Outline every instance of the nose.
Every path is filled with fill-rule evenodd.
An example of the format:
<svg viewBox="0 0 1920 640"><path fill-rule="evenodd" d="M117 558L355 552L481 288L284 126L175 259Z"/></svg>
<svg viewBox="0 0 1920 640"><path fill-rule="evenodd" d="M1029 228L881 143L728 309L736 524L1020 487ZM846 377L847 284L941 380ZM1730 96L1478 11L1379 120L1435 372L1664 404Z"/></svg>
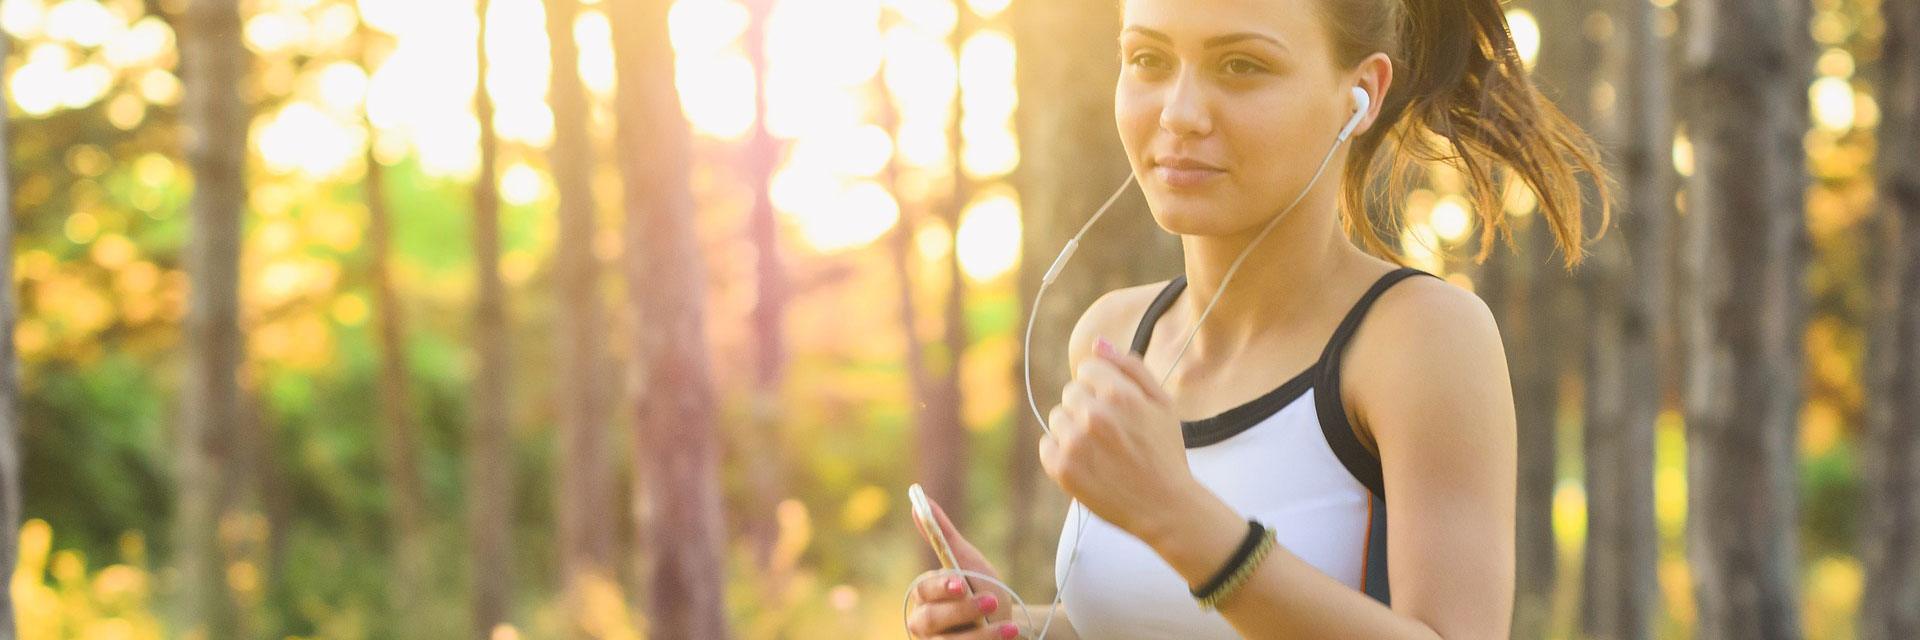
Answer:
<svg viewBox="0 0 1920 640"><path fill-rule="evenodd" d="M1205 89L1192 72L1182 72L1171 86L1165 91L1160 120L1160 127L1177 136L1203 136L1210 132L1211 124Z"/></svg>

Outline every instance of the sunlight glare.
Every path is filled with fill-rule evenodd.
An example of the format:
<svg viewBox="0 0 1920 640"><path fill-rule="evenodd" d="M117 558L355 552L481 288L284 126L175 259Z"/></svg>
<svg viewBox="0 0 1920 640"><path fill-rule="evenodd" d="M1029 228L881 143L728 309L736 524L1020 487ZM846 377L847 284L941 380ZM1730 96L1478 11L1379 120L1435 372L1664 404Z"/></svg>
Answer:
<svg viewBox="0 0 1920 640"><path fill-rule="evenodd" d="M322 179L336 175L360 155L364 141L364 129L339 122L311 103L299 101L289 104L273 115L262 118L265 122L256 124L255 145L268 169L278 173L298 172L311 179Z"/></svg>
<svg viewBox="0 0 1920 640"><path fill-rule="evenodd" d="M976 15L983 19L991 19L1006 9L1012 0L967 0L967 4Z"/></svg>
<svg viewBox="0 0 1920 640"><path fill-rule="evenodd" d="M1694 171L1694 154L1690 139L1685 130L1681 129L1675 132L1672 148L1672 162L1677 173L1682 176L1692 176Z"/></svg>
<svg viewBox="0 0 1920 640"><path fill-rule="evenodd" d="M328 65L318 75L319 99L337 113L348 114L357 111L364 100L369 78L360 65L351 62L339 61Z"/></svg>
<svg viewBox="0 0 1920 640"><path fill-rule="evenodd" d="M802 218L801 235L806 242L818 251L832 252L866 245L882 237L897 223L899 214L898 205L884 187L871 181L859 181L851 185L841 193L836 203L830 207Z"/></svg>
<svg viewBox="0 0 1920 640"><path fill-rule="evenodd" d="M0 3L0 28L19 40L31 40L40 36L45 26L46 8L41 0L8 0Z"/></svg>
<svg viewBox="0 0 1920 640"><path fill-rule="evenodd" d="M1019 151L1015 135L1009 123L1003 122L996 126L986 127L968 127L963 124L962 166L968 176L977 179L986 179L1014 172L1019 162Z"/></svg>
<svg viewBox="0 0 1920 640"><path fill-rule="evenodd" d="M98 46L117 36L125 23L107 8L94 0L65 0L46 11L44 24L46 35L57 40L64 40L83 47Z"/></svg>
<svg viewBox="0 0 1920 640"><path fill-rule="evenodd" d="M744 55L736 51L724 51L679 58L676 62L676 84L680 95L682 110L696 133L721 140L736 140L744 137L753 127L755 115L755 74L750 62Z"/></svg>
<svg viewBox="0 0 1920 640"><path fill-rule="evenodd" d="M898 152L903 163L918 168L929 169L940 168L947 165L950 151L946 123L935 120L908 120L901 123L898 135Z"/></svg>
<svg viewBox="0 0 1920 640"><path fill-rule="evenodd" d="M476 150L479 137L479 126L477 118L470 112L463 112L455 116L438 118L418 125L412 131L412 138L416 145L423 171L430 176L463 179L470 179L477 173L479 160Z"/></svg>
<svg viewBox="0 0 1920 640"><path fill-rule="evenodd" d="M792 148L790 160L795 166L823 170L843 177L872 177L884 170L892 155L892 141L885 131L876 125L867 124L840 132L809 136L796 141Z"/></svg>
<svg viewBox="0 0 1920 640"><path fill-rule="evenodd" d="M947 226L938 220L927 220L919 224L915 232L915 245L922 260L928 263L936 263L946 260L952 248L953 237Z"/></svg>
<svg viewBox="0 0 1920 640"><path fill-rule="evenodd" d="M61 87L65 77L68 63L65 45L42 43L29 53L26 63L17 68L8 79L8 94L27 116L40 116L51 112L61 105ZM56 50L59 55L51 55Z"/></svg>
<svg viewBox="0 0 1920 640"><path fill-rule="evenodd" d="M594 10L583 10L576 19L574 27L574 37L579 55L578 69L584 83L590 93L603 99L612 95L615 78L614 60L611 45L611 28L605 13Z"/></svg>
<svg viewBox="0 0 1920 640"><path fill-rule="evenodd" d="M866 82L878 71L881 60L881 37L879 31L880 6L878 0L782 0L774 6L768 19L766 48L772 77L817 91L825 87L849 87Z"/></svg>
<svg viewBox="0 0 1920 640"><path fill-rule="evenodd" d="M167 70L157 69L150 69L139 78L139 89L141 96L149 102L158 105L172 105L178 102L181 89L179 79Z"/></svg>
<svg viewBox="0 0 1920 640"><path fill-rule="evenodd" d="M520 142L539 148L551 143L553 125L551 113L546 101L550 70L549 42L546 34L544 9L538 0L492 0L488 5L486 42L488 57L487 92L496 107L493 124L501 139Z"/></svg>
<svg viewBox="0 0 1920 640"><path fill-rule="evenodd" d="M1821 128L1838 133L1844 132L1853 126L1855 114L1855 102L1853 88L1845 78L1826 76L1815 81L1809 89L1809 94L1813 110L1813 119Z"/></svg>
<svg viewBox="0 0 1920 640"><path fill-rule="evenodd" d="M731 0L679 0L672 3L668 15L670 41L677 56L695 56L716 52L730 47L749 27L750 15L746 7Z"/></svg>
<svg viewBox="0 0 1920 640"><path fill-rule="evenodd" d="M959 253L958 257L963 273L974 282L988 281L1010 272L1018 263L1022 234L1019 204L1013 196L1004 192L997 192L975 201L963 212L956 238Z"/></svg>
<svg viewBox="0 0 1920 640"><path fill-rule="evenodd" d="M783 168L775 172L770 181L769 194L776 211L798 224L805 226L809 217L831 206L840 189L838 179L821 167L800 164L790 160Z"/></svg>
<svg viewBox="0 0 1920 640"><path fill-rule="evenodd" d="M776 72L769 77L767 89L768 114L767 129L776 137L792 140L820 132L845 130L859 125L862 111L860 97L844 88L807 85L802 78L784 76Z"/></svg>
<svg viewBox="0 0 1920 640"><path fill-rule="evenodd" d="M884 0L884 4L895 11L907 23L943 39L952 33L957 24L958 9L955 3L948 0Z"/></svg>
<svg viewBox="0 0 1920 640"><path fill-rule="evenodd" d="M1429 215L1430 223L1435 233L1442 239L1450 243L1458 242L1464 237L1471 225L1468 202L1456 195L1449 195L1440 199L1435 205Z"/></svg>
<svg viewBox="0 0 1920 640"><path fill-rule="evenodd" d="M418 151L424 172L437 177L469 177L477 167L478 124L473 112L473 95L477 80L477 61L472 51L479 20L470 12L446 12L442 2L407 3L406 10L425 11L436 18L431 21L397 15L392 23L400 29L393 52L371 75L366 101L367 116L381 132L385 141L396 136Z"/></svg>
<svg viewBox="0 0 1920 640"><path fill-rule="evenodd" d="M141 19L120 36L107 42L102 52L110 66L118 69L158 59L164 54L171 52L174 46L174 35L172 29L163 21L156 17L150 16Z"/></svg>
<svg viewBox="0 0 1920 640"><path fill-rule="evenodd" d="M1502 203L1503 210L1508 215L1514 217L1523 217L1535 211L1538 205L1538 196L1523 180L1516 178L1509 178L1504 189Z"/></svg>
<svg viewBox="0 0 1920 640"><path fill-rule="evenodd" d="M431 10L436 8L433 3L416 0L358 0L358 8L362 21L370 28L391 35L399 35L407 31Z"/></svg>
<svg viewBox="0 0 1920 640"><path fill-rule="evenodd" d="M1010 117L1017 103L1015 91L1016 53L1011 39L1004 31L986 30L977 33L968 38L962 48L959 65L963 111L967 117L1000 118Z"/></svg>
<svg viewBox="0 0 1920 640"><path fill-rule="evenodd" d="M545 179L536 169L522 162L515 162L505 170L499 180L499 188L503 200L510 205L523 206L537 202L545 193Z"/></svg>
<svg viewBox="0 0 1920 640"><path fill-rule="evenodd" d="M302 16L277 11L256 14L245 21L243 30L245 42L250 49L259 54L274 54L294 47L305 41L308 35L307 31L310 26Z"/></svg>
<svg viewBox="0 0 1920 640"><path fill-rule="evenodd" d="M112 87L113 73L104 66L94 63L87 63L70 70L60 82L61 105L71 109L79 109L87 107L102 98Z"/></svg>
<svg viewBox="0 0 1920 640"><path fill-rule="evenodd" d="M874 125L859 125L845 130L806 136L794 141L791 156L787 156L787 165L806 171L820 171L841 177L873 177L887 167L887 161L893 160L893 138L889 138L886 131Z"/></svg>
<svg viewBox="0 0 1920 640"><path fill-rule="evenodd" d="M955 58L950 47L937 37L919 29L908 27L895 27L887 31L884 43L885 60L884 81L905 119L917 117L945 119L952 108L958 76Z"/></svg>
<svg viewBox="0 0 1920 640"><path fill-rule="evenodd" d="M1400 240L1401 252L1411 265L1436 274L1440 273L1441 262L1437 253L1438 238L1430 226L1423 223L1417 223L1402 231Z"/></svg>
<svg viewBox="0 0 1920 640"><path fill-rule="evenodd" d="M1505 12L1514 47L1526 68L1531 69L1535 66L1541 43L1542 35L1538 22L1528 10L1515 8Z"/></svg>

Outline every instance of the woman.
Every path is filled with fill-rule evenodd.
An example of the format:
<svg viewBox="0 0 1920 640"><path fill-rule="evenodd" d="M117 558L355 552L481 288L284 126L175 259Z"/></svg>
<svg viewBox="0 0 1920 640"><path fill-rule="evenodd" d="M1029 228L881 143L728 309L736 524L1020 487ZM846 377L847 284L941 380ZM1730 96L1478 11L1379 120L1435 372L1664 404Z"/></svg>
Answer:
<svg viewBox="0 0 1920 640"><path fill-rule="evenodd" d="M1049 637L1290 638L1506 638L1514 583L1515 421L1503 346L1487 306L1472 293L1400 263L1363 207L1383 168L1391 186L1414 161L1454 158L1476 202L1483 258L1496 237L1511 238L1495 172L1531 187L1569 267L1582 255L1579 173L1606 185L1593 143L1529 85L1496 0L1126 0L1116 98L1117 130L1157 223L1183 241L1184 275L1171 281L1111 291L1089 307L1071 334L1069 350L1073 374L1037 451L1048 475L1091 514L1064 525L1055 577L1064 578L1062 610L1035 608L1034 620L1053 619ZM951 575L933 575L914 585L906 626L916 638L1011 638L1020 633L1004 596L986 591L968 599ZM993 575L993 567L940 515L964 568ZM1242 250L1249 250L1230 295L1202 314ZM1355 124L1351 146L1335 142L1343 123Z"/></svg>

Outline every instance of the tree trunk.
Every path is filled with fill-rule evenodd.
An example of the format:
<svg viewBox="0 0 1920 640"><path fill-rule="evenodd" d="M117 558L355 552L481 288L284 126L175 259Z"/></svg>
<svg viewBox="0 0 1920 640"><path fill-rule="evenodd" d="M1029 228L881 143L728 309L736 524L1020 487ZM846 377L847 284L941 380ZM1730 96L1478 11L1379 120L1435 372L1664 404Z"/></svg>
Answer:
<svg viewBox="0 0 1920 640"><path fill-rule="evenodd" d="M1865 576L1858 632L1863 640L1891 640L1920 637L1920 431L1913 416L1920 415L1920 0L1883 0L1884 32L1879 98L1882 114L1878 132L1877 168L1881 237L1892 241L1883 268L1882 303L1874 315L1874 348L1867 350L1871 383L1869 410L1861 448L1861 474L1865 491L1861 553Z"/></svg>
<svg viewBox="0 0 1920 640"><path fill-rule="evenodd" d="M187 5L180 34L186 159L196 184L189 204L192 220L184 260L190 285L184 337L185 363L181 401L177 478L179 502L175 516L175 554L179 571L179 623L184 634L200 633L213 638L245 637L237 603L225 580L226 554L218 539L219 524L236 502L239 485L229 469L239 444L240 400L238 376L245 345L239 323L239 262L246 189L245 176L249 114L240 94L250 57L241 44L239 6L234 0L194 0Z"/></svg>
<svg viewBox="0 0 1920 640"><path fill-rule="evenodd" d="M1043 413L1058 402L1060 390L1070 377L1065 346L1076 318L1100 295L1111 290L1177 275L1182 270L1178 239L1158 228L1139 195L1124 197L1083 242L1071 266L1050 289L1042 307L1030 308L1041 277L1061 248L1131 171L1114 126L1113 83L1119 71L1116 35L1120 28L1119 7L1109 0L1054 0L1046 2L1016 2L1009 8L1019 60L1016 82L1020 98L1017 114L1021 163L1015 178L1021 195L1023 224L1020 279L1023 314L1038 314L1031 355L1035 398ZM1058 490L1042 492L1036 449L1040 428L1028 411L1021 410L1011 448L1010 491L1013 516L1009 550L1004 561L1022 592L1052 592L1052 544L1066 511L1064 497Z"/></svg>
<svg viewBox="0 0 1920 640"><path fill-rule="evenodd" d="M780 405L786 358L784 322L787 299L791 293L781 255L777 221L771 199L771 181L782 147L766 127L767 104L765 75L769 67L765 50L765 30L774 0L754 0L748 4L752 17L745 45L757 75L754 130L746 150L747 171L755 187L755 201L750 215L749 235L756 254L755 275L757 294L751 314L752 332L757 338L757 364L752 407L753 425L748 444L737 449L751 457L746 460L755 502L743 519L760 567L767 564L779 530L774 510L784 495L785 450L779 421L782 413Z"/></svg>
<svg viewBox="0 0 1920 640"><path fill-rule="evenodd" d="M613 368L607 357L607 316L600 294L600 265L593 249L597 211L591 180L595 161L588 126L590 120L587 94L578 70L578 50L573 29L579 9L577 0L546 0L546 24L551 50L550 100L555 126L549 158L558 193L558 232L554 266L557 295L557 361L562 363L557 381L560 442L559 493L557 497L561 582L571 635L584 634L584 590L594 581L615 585L614 526L613 462L608 450Z"/></svg>
<svg viewBox="0 0 1920 640"><path fill-rule="evenodd" d="M914 475L933 499L945 505L952 504L950 493L954 487L938 486L939 471L955 462L943 447L932 407L935 393L927 368L925 349L919 334L913 245L920 203L902 202L899 207L899 217L888 238L889 255L895 275L896 310L904 342L904 365L908 380L909 431L916 436ZM891 135L899 134L897 106L882 86L881 126ZM882 173L889 193L902 193L898 157L889 160ZM926 558L934 558L929 547L921 551Z"/></svg>
<svg viewBox="0 0 1920 640"><path fill-rule="evenodd" d="M408 614L419 609L427 584L428 561L424 525L426 502L419 464L419 444L410 387L411 376L405 344L405 313L392 271L392 217L386 201L384 168L377 160L375 151L378 132L370 120L366 120L367 142L365 150L364 200L368 211L369 268L375 295L375 310L381 362L380 408L383 424L381 443L384 451L384 473L388 502L390 545L394 560L389 602L399 629L408 629ZM363 65L370 70L376 65L371 53L373 33L363 26L360 33Z"/></svg>
<svg viewBox="0 0 1920 640"><path fill-rule="evenodd" d="M1800 636L1795 436L1803 392L1801 348L1805 318L1802 276L1807 248L1803 212L1806 177L1802 139L1807 127L1807 7L1784 0L1701 0L1685 5L1693 11L1686 49L1688 84L1695 92L1690 107L1696 164L1686 221L1691 245L1686 251L1688 373L1686 391L1689 485L1689 550L1701 640L1785 638Z"/></svg>
<svg viewBox="0 0 1920 640"><path fill-rule="evenodd" d="M1659 536L1654 515L1653 473L1655 425L1664 397L1664 375L1659 357L1665 315L1665 244L1672 215L1671 128L1664 40L1657 34L1655 7L1642 0L1622 0L1614 12L1623 28L1623 65L1618 74L1621 100L1615 126L1626 206L1620 220L1621 240L1600 248L1597 263L1588 273L1603 284L1595 288L1592 358L1595 377L1589 381L1591 418L1585 432L1589 512L1583 595L1585 632L1594 638L1651 638L1659 601L1657 574Z"/></svg>
<svg viewBox="0 0 1920 640"><path fill-rule="evenodd" d="M614 34L620 164L626 186L626 270L630 303L634 305L638 396L635 463L643 492L640 509L658 509L643 515L642 548L652 555L652 574L647 577L649 626L658 638L716 639L729 637L723 599L722 549L726 541L718 473L716 393L712 379L704 322L705 268L692 221L698 218L690 187L691 135L679 103L667 26L668 0L611 0L611 21L623 27Z"/></svg>
<svg viewBox="0 0 1920 640"><path fill-rule="evenodd" d="M1518 425L1518 474L1516 599L1511 637L1530 639L1546 637L1552 625L1559 577L1559 553L1553 530L1553 503L1559 480L1559 454L1562 377L1575 369L1573 354L1584 354L1585 331L1554 331L1555 327L1578 326L1580 299L1574 274L1567 270L1536 207L1521 220L1518 254L1490 288L1497 289L1506 309L1500 322L1511 351ZM1591 128L1589 101L1594 69L1591 63L1601 48L1589 37L1573 35L1543 39L1533 78L1569 118ZM1591 2L1542 2L1533 6L1543 33L1582 34Z"/></svg>
<svg viewBox="0 0 1920 640"><path fill-rule="evenodd" d="M965 424L960 376L968 340L965 324L965 284L959 261L958 230L962 212L973 198L973 184L963 169L962 148L963 87L956 85L948 128L950 176L952 187L947 202L939 206L941 219L949 230L949 244L946 263L947 285L944 298L940 347L932 360L938 364L939 376L928 375L926 420L920 432L923 436L921 478L929 495L941 502L944 511L957 527L967 525L970 512L966 489L966 474L970 448L969 435ZM966 3L957 5L957 21L950 39L950 47L957 61L966 40L976 32L978 20Z"/></svg>
<svg viewBox="0 0 1920 640"><path fill-rule="evenodd" d="M476 42L478 73L474 101L479 124L479 169L474 186L474 256L477 284L472 340L477 345L478 365L472 388L472 431L470 435L467 485L473 593L472 621L475 637L488 638L495 627L509 622L512 575L511 511L513 499L511 434L509 430L508 333L504 287L499 270L499 202L496 173L497 141L493 126L494 108L485 84L489 63L485 45L489 0L476 2L480 25Z"/></svg>
<svg viewBox="0 0 1920 640"><path fill-rule="evenodd" d="M1546 326L1534 289L1553 265L1547 264L1550 239L1535 213L1518 221L1516 250L1511 254L1496 254L1488 260L1480 294L1494 311L1504 344L1511 345L1508 351L1514 386L1518 432L1519 493L1516 525L1517 581L1515 609L1512 621L1514 638L1543 638L1552 615L1556 553L1551 525L1551 508L1556 479L1556 445L1557 367L1550 355Z"/></svg>
<svg viewBox="0 0 1920 640"><path fill-rule="evenodd" d="M1510 355L1516 394L1518 461L1516 601L1512 629L1514 638L1542 638L1550 626L1557 584L1557 551L1552 526L1552 504L1558 478L1558 377L1562 362L1555 357L1549 302L1550 291L1542 291L1540 284L1553 281L1551 276L1559 268L1550 254L1552 245L1547 226L1535 212L1522 222L1521 248L1516 255L1500 257L1505 263L1498 276L1503 308L1501 323L1505 343L1515 346Z"/></svg>
<svg viewBox="0 0 1920 640"><path fill-rule="evenodd" d="M12 265L13 210L10 199L0 199L0 237L10 241L0 244L0 282L6 285L0 292L0 336L9 337L0 341L0 575L14 576L18 556L18 538L21 517L20 456L15 347L13 337L17 312ZM16 630L14 606L10 588L0 593L0 639L12 640ZM13 193L10 167L0 166L0 193ZM10 149L9 128L5 118L0 118L0 153ZM5 59L11 47L11 38L0 33L0 59ZM0 104L9 104L9 91L0 85Z"/></svg>

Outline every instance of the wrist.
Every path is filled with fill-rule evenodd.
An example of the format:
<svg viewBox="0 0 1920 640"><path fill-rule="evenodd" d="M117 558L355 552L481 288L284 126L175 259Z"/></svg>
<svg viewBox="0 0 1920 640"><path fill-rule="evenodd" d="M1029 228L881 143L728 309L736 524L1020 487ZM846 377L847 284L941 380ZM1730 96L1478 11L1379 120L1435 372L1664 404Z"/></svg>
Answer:
<svg viewBox="0 0 1920 640"><path fill-rule="evenodd" d="M1195 571L1211 571L1233 551L1245 529L1245 519L1210 491L1195 483L1191 489L1181 494L1180 499L1166 501L1167 508L1158 510L1152 517L1144 519L1133 533L1192 581L1196 581L1185 564L1195 564Z"/></svg>
<svg viewBox="0 0 1920 640"><path fill-rule="evenodd" d="M1184 529L1194 524L1189 520L1201 507L1200 503L1214 497L1202 487L1184 486L1168 493L1171 497L1151 501L1156 507L1124 524L1121 528L1155 549L1180 537Z"/></svg>

